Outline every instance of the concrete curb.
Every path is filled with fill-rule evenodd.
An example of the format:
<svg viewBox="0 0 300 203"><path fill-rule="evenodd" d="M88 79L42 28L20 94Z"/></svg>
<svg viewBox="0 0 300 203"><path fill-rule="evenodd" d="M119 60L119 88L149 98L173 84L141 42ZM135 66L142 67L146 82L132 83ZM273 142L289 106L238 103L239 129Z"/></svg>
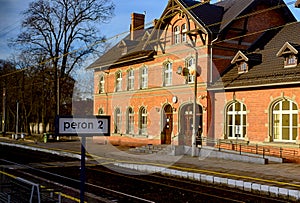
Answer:
<svg viewBox="0 0 300 203"><path fill-rule="evenodd" d="M37 151L48 153L61 156L68 157L72 158L81 159L81 155L79 154L75 154L67 152L62 151L58 151L47 149L45 149L37 147L33 147L19 144L15 144L11 143L0 142L0 145L6 146L15 147Z"/></svg>
<svg viewBox="0 0 300 203"><path fill-rule="evenodd" d="M272 197L276 197L283 198L287 200L294 201L300 200L300 190L291 189L278 187L273 185L266 185L258 183L221 177L210 175L198 173L183 171L172 169L170 169L163 167L140 164L116 163L115 163L114 165L120 167L127 168L138 171L142 172L153 173L159 173L163 175L167 175L182 178L199 181L202 183L207 183L219 185L222 185L241 190L261 194L268 195Z"/></svg>

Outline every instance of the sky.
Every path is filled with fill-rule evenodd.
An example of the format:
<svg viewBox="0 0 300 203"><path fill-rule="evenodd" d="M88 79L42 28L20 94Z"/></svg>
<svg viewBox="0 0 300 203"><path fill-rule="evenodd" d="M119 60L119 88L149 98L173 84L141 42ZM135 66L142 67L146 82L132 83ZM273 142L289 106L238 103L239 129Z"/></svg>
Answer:
<svg viewBox="0 0 300 203"><path fill-rule="evenodd" d="M160 17L167 4L168 0L112 0L116 7L115 14L110 23L101 25L100 31L104 35L109 39L121 33L129 31L130 21L131 17L130 16L132 12L142 13L146 12L146 23L150 23L156 18ZM32 0L0 0L0 59L7 59L14 52L7 45L8 40L13 37L16 37L20 30L20 26L22 19L21 13L27 9L29 4ZM300 17L300 8L295 10L294 6L295 0L284 0L299 21Z"/></svg>

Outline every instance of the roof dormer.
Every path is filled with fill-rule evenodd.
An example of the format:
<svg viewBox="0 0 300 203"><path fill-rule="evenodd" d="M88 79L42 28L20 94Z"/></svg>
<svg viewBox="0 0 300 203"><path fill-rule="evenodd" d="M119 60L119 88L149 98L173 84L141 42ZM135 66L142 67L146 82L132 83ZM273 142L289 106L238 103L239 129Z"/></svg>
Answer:
<svg viewBox="0 0 300 203"><path fill-rule="evenodd" d="M122 49L121 50L121 54L123 55L127 54L128 49L127 51L127 45L125 41L126 40L121 40L119 44L118 43L118 48Z"/></svg>
<svg viewBox="0 0 300 203"><path fill-rule="evenodd" d="M294 44L289 42L286 42L278 52L276 55L278 57L284 57L284 66L285 68L292 67L296 67L298 63L298 59L300 48L300 46L298 44Z"/></svg>
<svg viewBox="0 0 300 203"><path fill-rule="evenodd" d="M248 72L248 63L249 59L245 54L240 51L239 50L233 59L232 58L231 64L236 64L238 70L238 74L240 74Z"/></svg>
<svg viewBox="0 0 300 203"><path fill-rule="evenodd" d="M238 51L236 55L234 57L231 62L231 64L235 64L237 67L239 75L240 74L248 72L248 71L250 68L251 67L261 63L262 61L262 55L257 53L250 53L246 54L241 51Z"/></svg>

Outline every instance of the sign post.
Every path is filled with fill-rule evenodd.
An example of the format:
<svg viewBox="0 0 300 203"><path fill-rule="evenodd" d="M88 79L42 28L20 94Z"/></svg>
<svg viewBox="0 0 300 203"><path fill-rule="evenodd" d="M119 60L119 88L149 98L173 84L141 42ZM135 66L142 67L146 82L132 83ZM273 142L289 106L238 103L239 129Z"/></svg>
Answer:
<svg viewBox="0 0 300 203"><path fill-rule="evenodd" d="M86 169L85 165L86 153L86 137L103 136L110 136L110 116L87 116L83 117L65 116L60 116L56 118L55 127L56 135L67 135L72 136L77 135L81 137L81 156L80 179L80 203L84 203L85 182L86 176Z"/></svg>

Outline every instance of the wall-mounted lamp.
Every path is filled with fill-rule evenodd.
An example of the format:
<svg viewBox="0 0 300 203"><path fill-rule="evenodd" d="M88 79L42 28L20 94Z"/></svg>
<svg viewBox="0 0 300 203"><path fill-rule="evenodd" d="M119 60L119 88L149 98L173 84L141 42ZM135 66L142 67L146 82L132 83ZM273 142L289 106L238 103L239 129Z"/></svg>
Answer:
<svg viewBox="0 0 300 203"><path fill-rule="evenodd" d="M204 111L207 111L207 107L203 106L202 107Z"/></svg>
<svg viewBox="0 0 300 203"><path fill-rule="evenodd" d="M175 72L179 75L182 75L183 68L180 66L177 68L177 72Z"/></svg>
<svg viewBox="0 0 300 203"><path fill-rule="evenodd" d="M180 65L177 69L176 73L179 75L181 75L187 77L189 74L189 69L188 68L184 68L181 66Z"/></svg>
<svg viewBox="0 0 300 203"><path fill-rule="evenodd" d="M160 112L160 108L158 107L157 107L154 109L158 112Z"/></svg>
<svg viewBox="0 0 300 203"><path fill-rule="evenodd" d="M177 109L174 107L172 109L173 112L176 112Z"/></svg>

